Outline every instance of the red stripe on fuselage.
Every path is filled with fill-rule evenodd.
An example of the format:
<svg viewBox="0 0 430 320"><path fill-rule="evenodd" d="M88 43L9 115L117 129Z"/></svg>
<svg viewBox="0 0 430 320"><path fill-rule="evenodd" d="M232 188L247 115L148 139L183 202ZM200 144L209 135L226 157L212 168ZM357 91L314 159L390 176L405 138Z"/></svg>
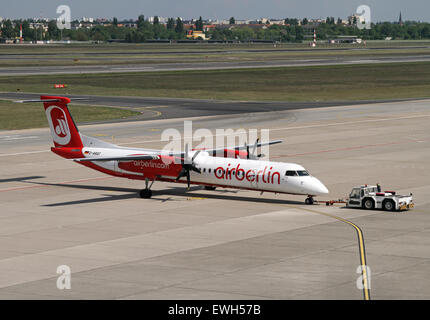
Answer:
<svg viewBox="0 0 430 320"><path fill-rule="evenodd" d="M158 181L165 182L186 184L187 183L186 179L177 181L175 178L157 177L144 176L122 173L107 169L99 166L91 162L78 162L85 166L103 173L108 174L112 176L125 178L137 180L144 180L147 178L151 179L151 180L155 178ZM254 188L230 186L231 185L216 184L200 182L190 181L190 184L197 185L209 186L225 188L238 189L248 190L253 191L261 191L274 193L300 195L295 193L289 193L280 191L266 190L262 188Z"/></svg>
<svg viewBox="0 0 430 320"><path fill-rule="evenodd" d="M161 156L160 159L154 160L138 160L123 162L118 162L118 167L123 170L131 172L143 173L146 176L161 176L159 175L177 177L183 166L179 163L175 163L175 158L168 156Z"/></svg>

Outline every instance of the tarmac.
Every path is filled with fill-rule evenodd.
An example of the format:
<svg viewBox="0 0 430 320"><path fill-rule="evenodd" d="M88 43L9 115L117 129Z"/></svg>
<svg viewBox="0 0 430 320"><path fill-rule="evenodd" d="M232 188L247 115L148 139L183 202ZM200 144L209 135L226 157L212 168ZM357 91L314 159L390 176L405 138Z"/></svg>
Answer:
<svg viewBox="0 0 430 320"><path fill-rule="evenodd" d="M79 95L71 95L64 93L62 95L71 98L73 104L81 104L86 105L124 108L139 112L140 115L124 119L103 121L106 122L127 122L139 120L149 120L170 119L188 117L215 116L228 116L240 114L255 113L263 113L275 120L277 112L292 110L312 108L312 109L328 107L391 102L409 101L414 99L373 100L353 101L336 101L332 102L322 101L301 102L255 101L228 101L204 99L165 98L153 97L121 96ZM16 101L27 100L39 100L42 93L0 92L0 100L7 100ZM72 99L83 99L82 101Z"/></svg>
<svg viewBox="0 0 430 320"><path fill-rule="evenodd" d="M61 158L49 151L52 141L47 128L0 132L0 299L358 299L366 298L363 289L357 287L362 263L360 252L364 249L369 278L369 298L374 299L430 299L430 211L430 173L428 159L430 155L429 100L419 100L259 112L239 112L232 114L205 114L197 116L184 110L182 119L175 117L145 121L81 125L80 132L125 146L162 148L161 133L168 128L182 129L183 120L193 120L193 128L249 128L270 129L270 139L283 139L284 143L270 147L270 158L275 161L295 162L301 164L326 185L331 193L323 200L344 198L355 185L380 183L385 190L395 190L401 194L414 193L416 208L405 212L370 211L346 208L342 205L304 205L304 197L223 189L208 191L194 185L189 192L183 185L155 182L152 199L141 199L136 192L145 186L143 182L110 177ZM71 289L59 290L57 268L63 264L71 268ZM355 226L361 230L363 239L361 244Z"/></svg>

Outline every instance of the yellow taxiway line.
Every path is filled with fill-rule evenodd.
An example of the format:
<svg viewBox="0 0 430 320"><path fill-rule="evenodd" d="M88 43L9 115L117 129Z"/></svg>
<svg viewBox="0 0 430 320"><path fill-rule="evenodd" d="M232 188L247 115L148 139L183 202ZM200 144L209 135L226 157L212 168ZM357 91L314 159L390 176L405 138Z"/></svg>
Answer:
<svg viewBox="0 0 430 320"><path fill-rule="evenodd" d="M362 230L355 224L350 221L334 215L315 210L299 207L295 207L295 208L317 214L327 216L347 224L353 227L356 231L358 238L359 249L360 261L362 271L363 283L363 294L365 300L370 300L370 290L368 285L369 281L368 280L367 267L365 249L364 239Z"/></svg>

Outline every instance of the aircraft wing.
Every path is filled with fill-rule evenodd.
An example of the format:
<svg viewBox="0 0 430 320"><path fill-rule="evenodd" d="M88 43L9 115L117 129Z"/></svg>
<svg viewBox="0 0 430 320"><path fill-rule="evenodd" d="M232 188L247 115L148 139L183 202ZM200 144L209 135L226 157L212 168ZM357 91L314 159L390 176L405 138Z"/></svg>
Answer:
<svg viewBox="0 0 430 320"><path fill-rule="evenodd" d="M132 155L128 156L108 157L94 157L73 159L73 160L78 162L97 161L122 161L127 162L125 161L142 160L159 160L161 156L155 155Z"/></svg>
<svg viewBox="0 0 430 320"><path fill-rule="evenodd" d="M274 141L262 142L258 142L254 144L230 147L221 148L204 150L204 151L209 153L210 154L214 155L219 152L224 152L225 149L240 150L245 150L248 148L255 148L268 145L278 144L284 142L281 140L272 140Z"/></svg>
<svg viewBox="0 0 430 320"><path fill-rule="evenodd" d="M100 161L124 161L122 162L137 160L160 160L160 155L153 154L155 155L135 155L112 157L93 157L72 159L77 162ZM220 148L203 150L211 155L215 155L219 152L224 152L225 149L241 150L245 150L250 147L254 149L254 150L258 147L276 144L284 142L281 140L272 140L274 141L262 142L256 142L255 144L249 145ZM174 152L167 155L174 156L183 158L185 156L185 152Z"/></svg>

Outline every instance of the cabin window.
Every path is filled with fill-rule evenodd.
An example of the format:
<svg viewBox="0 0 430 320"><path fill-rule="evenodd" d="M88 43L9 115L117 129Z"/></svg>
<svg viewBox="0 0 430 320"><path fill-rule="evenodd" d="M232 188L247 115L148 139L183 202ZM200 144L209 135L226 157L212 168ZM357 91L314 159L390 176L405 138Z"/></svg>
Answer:
<svg viewBox="0 0 430 320"><path fill-rule="evenodd" d="M292 171L288 170L290 171L286 171L285 175L288 176L297 176L298 175L296 171Z"/></svg>
<svg viewBox="0 0 430 320"><path fill-rule="evenodd" d="M298 175L301 176L309 176L309 173L307 171L301 170L303 171L297 171Z"/></svg>

